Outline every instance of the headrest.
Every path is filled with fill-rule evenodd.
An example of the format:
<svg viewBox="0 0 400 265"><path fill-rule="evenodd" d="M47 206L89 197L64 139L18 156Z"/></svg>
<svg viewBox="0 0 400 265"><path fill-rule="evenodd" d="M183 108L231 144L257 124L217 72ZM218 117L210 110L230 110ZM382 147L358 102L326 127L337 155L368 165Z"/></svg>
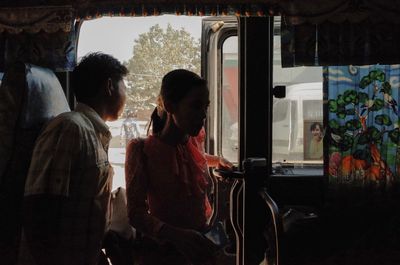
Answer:
<svg viewBox="0 0 400 265"><path fill-rule="evenodd" d="M25 64L26 78L26 90L24 104L19 121L19 126L22 128L30 128L43 123L63 112L70 111L69 106L64 93L62 87L54 73L49 69L29 64Z"/></svg>
<svg viewBox="0 0 400 265"><path fill-rule="evenodd" d="M31 154L35 140L44 124L54 117L62 113L70 110L65 96L61 86L56 76L51 70L30 64L17 63L9 68L5 73L0 88L0 158L0 183L7 166L16 154L17 150L27 156Z"/></svg>

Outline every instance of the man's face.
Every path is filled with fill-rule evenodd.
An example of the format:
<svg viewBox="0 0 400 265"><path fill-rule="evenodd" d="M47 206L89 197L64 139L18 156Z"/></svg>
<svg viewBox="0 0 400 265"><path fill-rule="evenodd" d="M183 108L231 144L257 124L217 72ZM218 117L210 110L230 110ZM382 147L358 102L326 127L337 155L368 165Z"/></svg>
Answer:
<svg viewBox="0 0 400 265"><path fill-rule="evenodd" d="M108 104L108 114L109 118L108 119L109 121L113 121L118 119L122 113L125 105L126 99L126 88L125 84L123 80L121 80L117 83L114 83L111 96L110 97Z"/></svg>

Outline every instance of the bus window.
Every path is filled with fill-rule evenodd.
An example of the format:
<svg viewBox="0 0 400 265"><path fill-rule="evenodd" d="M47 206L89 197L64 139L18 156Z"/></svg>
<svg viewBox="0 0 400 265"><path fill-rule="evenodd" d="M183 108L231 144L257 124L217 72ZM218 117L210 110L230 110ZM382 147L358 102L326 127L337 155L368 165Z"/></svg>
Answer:
<svg viewBox="0 0 400 265"><path fill-rule="evenodd" d="M291 102L287 100L278 100L274 102L273 107L274 116L273 117L273 122L279 122L284 120L288 117L289 111L289 105Z"/></svg>
<svg viewBox="0 0 400 265"><path fill-rule="evenodd" d="M78 47L78 59L90 52L104 52L112 55L126 65L129 71L125 81L127 89L127 102L124 112L118 120L107 123L113 137L109 147L109 159L114 169L113 190L119 187L125 187L125 174L124 169L126 144L131 138L146 137L150 116L156 105L162 77L171 70L179 68L184 68L200 74L200 55L201 17L191 17L166 15L155 17L105 17L83 22L80 31ZM155 41L151 39L152 35L158 41L165 41L177 49L162 50L161 45L154 45ZM173 39L167 39L170 33ZM147 34L152 30L152 34Z"/></svg>
<svg viewBox="0 0 400 265"><path fill-rule="evenodd" d="M273 62L273 86L280 85L286 86L286 98L280 99L274 98L273 102L272 151L272 163L280 163L289 166L310 167L313 172L303 171L308 175L312 174L322 175L322 157L315 158L315 155L309 155L310 149L318 141L318 150L322 150L323 127L322 102L322 67L303 67L283 68L281 62L280 29L280 17L275 17L275 24ZM238 116L238 66L238 36L230 36L222 43L221 64L221 77L220 84L214 86L221 86L220 98L221 110L220 121L218 129L221 139L220 143L222 156L233 162L238 162L239 131ZM321 124L320 137L316 133L314 139L311 128L316 123ZM296 174L296 171L287 171Z"/></svg>
<svg viewBox="0 0 400 265"><path fill-rule="evenodd" d="M223 44L222 49L222 98L221 96L222 104L222 117L221 121L222 143L222 156L232 162L238 162L238 141L239 137L238 122L238 114L239 116L238 107L238 51L237 47L238 40L237 36L231 36L226 39Z"/></svg>
<svg viewBox="0 0 400 265"><path fill-rule="evenodd" d="M281 63L280 28L280 17L275 17L274 43L273 60L273 86L280 85L286 85L286 98L280 99L274 97L273 112L273 120L272 133L273 137L272 156L272 161L286 166L290 166L315 169L315 174L322 174L322 166L323 162L322 157L323 122L322 103L322 67L304 67L282 68ZM302 174L301 171L292 170L293 174ZM309 176L312 172L306 171Z"/></svg>

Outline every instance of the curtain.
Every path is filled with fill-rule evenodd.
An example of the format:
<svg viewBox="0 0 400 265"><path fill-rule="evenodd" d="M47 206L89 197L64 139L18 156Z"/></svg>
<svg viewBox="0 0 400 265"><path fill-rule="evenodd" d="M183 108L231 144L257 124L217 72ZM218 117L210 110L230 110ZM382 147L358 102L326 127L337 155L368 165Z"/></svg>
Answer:
<svg viewBox="0 0 400 265"><path fill-rule="evenodd" d="M239 16L264 16L276 13L272 8L272 6L267 4L250 4L242 3L244 4L214 3L195 3L188 1L185 3L173 3L169 4L161 3L147 3L143 4L137 3L129 3L122 5L89 5L84 8L77 8L77 19L91 19L106 16L154 16L168 14L194 16L224 16L228 15Z"/></svg>
<svg viewBox="0 0 400 265"><path fill-rule="evenodd" d="M391 0L387 1L369 0L339 1L322 1L310 1L313 3L294 4L282 4L281 36L282 40L282 63L284 67L321 65L325 66L334 65L350 65L395 64L400 62L400 50L393 48L400 43L400 20L397 14L400 12L400 2ZM315 6L316 2L322 5L322 7ZM310 6L310 11L305 9Z"/></svg>
<svg viewBox="0 0 400 265"><path fill-rule="evenodd" d="M35 38L31 35L44 30L47 34L60 33L59 41L63 40L63 45L58 42L52 44L53 50L52 54L68 45L69 55L64 58L57 58L53 57L49 67L69 69L74 62L68 59L75 57L75 46L76 35L73 31L74 20L86 20L106 16L150 16L166 14L209 16L222 16L226 15L243 16L270 16L281 15L282 61L284 67L312 65L384 64L392 64L400 62L400 49L393 49L394 44L400 42L400 20L397 16L400 12L400 1L390 0L312 0L306 1L284 0L258 0L254 1L242 0L233 2L228 0L212 1L178 1L156 0L152 1L134 0L62 0L58 1L24 0L18 1L6 0L0 2L0 32L6 32L12 34L25 34L29 41L23 45L35 43L39 48L48 39L44 37ZM6 40L13 37L2 34L0 38L0 49ZM3 57L0 61L0 67L4 68L6 61Z"/></svg>
<svg viewBox="0 0 400 265"><path fill-rule="evenodd" d="M56 71L65 71L72 70L76 62L76 33L74 23L75 19L74 10L70 7L51 7L47 8L6 8L0 9L0 71L4 71L7 66L17 61L34 64L46 67Z"/></svg>
<svg viewBox="0 0 400 265"><path fill-rule="evenodd" d="M399 91L400 65L383 65L351 66L334 66L324 67L324 88L328 99L326 107L327 111L327 128L324 140L328 147L329 170L328 168L330 183L349 184L356 186L363 186L368 185L380 187L389 187L400 180L399 111Z"/></svg>
<svg viewBox="0 0 400 265"><path fill-rule="evenodd" d="M329 22L325 22L321 24L312 24L308 23L299 25L288 24L282 17L281 28L282 58L282 63L283 67L303 66L313 66L320 65L324 66L335 65L368 65L380 63L381 64L394 64L400 62L400 49L396 49L396 44L400 45L400 25L392 23L378 23L367 20L360 23L353 23L346 21L339 23Z"/></svg>
<svg viewBox="0 0 400 265"><path fill-rule="evenodd" d="M81 18L86 18L93 17L97 15L119 15L128 16L133 15L140 16L166 14L197 15L234 15L255 16L278 15L285 16L290 23L298 25L307 23L320 24L325 21L338 22L348 21L353 23L361 21L368 17L376 21L381 19L394 21L398 20L398 15L400 11L400 2L395 0L280 0L238 0L234 1L226 0L219 0L215 1L207 0L154 0L150 1L144 0L49 0L45 1L41 0L1 0L0 7L16 8L21 7L42 7L51 8L63 6L71 6L76 10L76 14Z"/></svg>
<svg viewBox="0 0 400 265"><path fill-rule="evenodd" d="M32 34L30 33L22 33L16 34L4 33L0 34L0 71L4 71L5 68L17 61L35 64L52 69L54 71L67 71L72 70L76 62L76 37L75 32L65 32L61 31L53 33L42 32Z"/></svg>

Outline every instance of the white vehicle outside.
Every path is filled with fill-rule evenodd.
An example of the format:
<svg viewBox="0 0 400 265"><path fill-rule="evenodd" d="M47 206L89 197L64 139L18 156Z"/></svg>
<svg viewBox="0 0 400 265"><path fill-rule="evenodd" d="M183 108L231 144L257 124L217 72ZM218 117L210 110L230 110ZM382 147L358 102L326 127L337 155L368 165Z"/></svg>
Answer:
<svg viewBox="0 0 400 265"><path fill-rule="evenodd" d="M274 99L273 108L273 161L278 162L302 161L305 158L304 153L305 150L304 145L305 141L304 137L309 134L309 125L316 121L322 124L323 116L322 103L323 95L321 82L314 82L312 83L304 83L292 85L286 87L286 97L282 99Z"/></svg>
<svg viewBox="0 0 400 265"><path fill-rule="evenodd" d="M281 99L274 99L273 108L273 137L272 158L273 162L292 162L297 163L306 161L304 151L307 150L304 146L305 141L304 137L310 137L310 130L309 126L314 122L318 122L322 124L323 116L322 103L323 95L321 82L311 82L291 85L286 87L286 97ZM229 139L232 144L232 150L236 151L238 144L238 122L230 126L231 134Z"/></svg>

